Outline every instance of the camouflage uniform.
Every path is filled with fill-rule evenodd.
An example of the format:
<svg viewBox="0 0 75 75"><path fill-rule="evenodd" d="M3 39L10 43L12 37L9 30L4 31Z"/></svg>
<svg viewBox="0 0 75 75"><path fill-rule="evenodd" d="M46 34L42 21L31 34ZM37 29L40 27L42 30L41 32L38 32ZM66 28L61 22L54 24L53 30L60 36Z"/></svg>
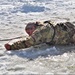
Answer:
<svg viewBox="0 0 75 75"><path fill-rule="evenodd" d="M12 44L11 47L12 50L14 50L18 49L16 50L20 49L25 48L36 45L43 43L51 44L56 45L62 45L69 44L73 42L72 39L73 41L73 37L75 33L75 28L74 30L75 26L69 22L62 23L58 23L54 26L53 24L48 21L49 22L44 22L43 25L41 24L38 25L36 29L31 36L30 36L25 40L19 41ZM74 38L75 40L75 37Z"/></svg>

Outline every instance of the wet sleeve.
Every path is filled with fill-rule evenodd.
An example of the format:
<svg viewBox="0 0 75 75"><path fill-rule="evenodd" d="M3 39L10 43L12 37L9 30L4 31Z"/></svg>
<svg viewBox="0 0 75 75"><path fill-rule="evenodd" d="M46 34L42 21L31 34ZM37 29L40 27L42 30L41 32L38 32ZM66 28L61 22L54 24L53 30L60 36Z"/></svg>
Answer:
<svg viewBox="0 0 75 75"><path fill-rule="evenodd" d="M25 41L26 40L22 40L18 41L12 44L11 46L11 50L17 50L21 49L26 48Z"/></svg>

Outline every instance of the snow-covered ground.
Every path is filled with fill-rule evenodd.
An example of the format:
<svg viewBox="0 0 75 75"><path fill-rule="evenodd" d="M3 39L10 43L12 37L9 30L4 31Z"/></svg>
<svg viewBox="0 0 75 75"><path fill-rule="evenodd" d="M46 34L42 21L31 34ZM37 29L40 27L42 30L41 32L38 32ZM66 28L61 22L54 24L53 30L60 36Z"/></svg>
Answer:
<svg viewBox="0 0 75 75"><path fill-rule="evenodd" d="M32 48L25 49L18 51L6 51L3 45L9 41L0 41L0 74L8 75L12 74L16 75L33 74L48 74L52 75L57 74L66 74L66 75L70 74L74 74L75 72L75 47L73 46L67 47L69 46L55 46L51 47L44 44L36 48L30 47ZM71 22L74 24L75 24L75 0L0 0L0 40L3 39L12 38L14 37L27 35L25 31L24 30L25 27L28 22L42 21L47 20L52 20L58 22L70 21Z"/></svg>

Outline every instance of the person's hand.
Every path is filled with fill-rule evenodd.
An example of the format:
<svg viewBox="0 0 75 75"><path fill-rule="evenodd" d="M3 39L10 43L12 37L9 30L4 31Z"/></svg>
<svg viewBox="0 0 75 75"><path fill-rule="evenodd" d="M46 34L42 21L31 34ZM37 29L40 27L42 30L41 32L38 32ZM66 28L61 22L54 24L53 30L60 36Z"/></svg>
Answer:
<svg viewBox="0 0 75 75"><path fill-rule="evenodd" d="M11 50L11 45L7 43L3 46L5 46L6 50Z"/></svg>

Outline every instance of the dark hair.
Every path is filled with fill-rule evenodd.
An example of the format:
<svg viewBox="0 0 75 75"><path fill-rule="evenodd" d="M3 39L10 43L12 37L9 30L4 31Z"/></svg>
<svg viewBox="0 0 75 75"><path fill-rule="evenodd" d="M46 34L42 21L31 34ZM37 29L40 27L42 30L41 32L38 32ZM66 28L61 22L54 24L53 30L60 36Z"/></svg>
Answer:
<svg viewBox="0 0 75 75"><path fill-rule="evenodd" d="M25 30L27 30L27 28L31 27L29 26L34 26L36 29L36 23L35 22L31 22L26 25Z"/></svg>

